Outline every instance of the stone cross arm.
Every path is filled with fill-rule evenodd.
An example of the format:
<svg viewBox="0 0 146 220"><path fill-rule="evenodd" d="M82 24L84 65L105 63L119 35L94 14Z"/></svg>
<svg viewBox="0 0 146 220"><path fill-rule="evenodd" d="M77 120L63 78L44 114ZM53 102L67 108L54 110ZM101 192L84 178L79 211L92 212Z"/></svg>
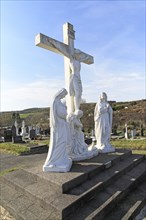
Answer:
<svg viewBox="0 0 146 220"><path fill-rule="evenodd" d="M54 52L65 56L69 58L70 58L71 54L69 46L66 44L49 37L44 35L40 33L41 34L37 34L35 38L35 45L43 48ZM87 64L91 64L94 63L94 60L92 56L85 53L77 49L74 49L74 51L75 59L79 60L79 61Z"/></svg>

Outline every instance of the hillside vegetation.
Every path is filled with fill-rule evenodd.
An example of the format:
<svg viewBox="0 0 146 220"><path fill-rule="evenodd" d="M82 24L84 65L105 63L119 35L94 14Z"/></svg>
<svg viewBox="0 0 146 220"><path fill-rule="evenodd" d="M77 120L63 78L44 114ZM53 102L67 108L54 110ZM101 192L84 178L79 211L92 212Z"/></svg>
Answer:
<svg viewBox="0 0 146 220"><path fill-rule="evenodd" d="M125 122L129 127L140 128L142 125L145 129L146 125L146 100L137 100L139 101L123 102L110 102L114 112L113 113L113 129L120 130L125 126ZM15 120L17 120L18 124L22 124L22 120L25 120L26 125L38 126L42 128L43 129L47 129L49 126L49 122L50 108L29 108L31 109L26 109L21 111L13 112L1 112L0 119L0 127L11 127ZM95 104L97 103L84 103L82 104L81 105L81 109L84 113L83 118L82 116L82 121L85 133L86 132L91 132L92 129L94 129L94 112Z"/></svg>

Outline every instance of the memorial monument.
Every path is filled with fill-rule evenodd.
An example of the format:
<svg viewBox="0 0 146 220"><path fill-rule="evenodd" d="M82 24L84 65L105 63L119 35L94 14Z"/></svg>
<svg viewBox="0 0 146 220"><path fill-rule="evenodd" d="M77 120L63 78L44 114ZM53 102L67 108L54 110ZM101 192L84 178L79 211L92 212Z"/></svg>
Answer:
<svg viewBox="0 0 146 220"><path fill-rule="evenodd" d="M85 53L78 49L74 48L75 31L73 29L73 25L67 23L63 25L64 43L58 41L54 39L41 34L36 35L35 42L36 46L38 46L47 49L64 56L65 70L65 81L67 93L66 101L68 117L69 121L68 120L68 125L69 131L68 135L70 138L70 143L73 144L69 146L66 142L66 137L64 137L65 146L67 147L68 157L74 160L79 160L88 159L98 154L98 150L96 148L92 149L88 149L88 147L85 143L82 131L81 132L82 125L80 119L84 113L81 114L80 107L82 92L82 84L80 76L81 62L88 64L93 64L93 57ZM52 171L65 172L69 171L70 164L69 160L66 166L66 162L63 163L58 161L66 161L66 159L62 159L54 155L58 154L58 150L55 154L55 150L57 147L58 143L56 143L56 136L62 133L62 129L54 130L51 124L51 129L53 129L53 133L51 133L51 143L50 145L52 150L49 149L48 156L45 164L43 168L44 171ZM66 167L62 169L55 164L59 162L61 165L61 167ZM52 157L53 153L53 162L55 156L55 162L51 163ZM51 112L56 111L53 106ZM53 113L54 117L58 117L56 113ZM58 126L59 120L55 119ZM63 127L64 131L66 134L66 128ZM62 143L60 147L64 149ZM76 124L78 120L78 125ZM61 138L63 139L63 135Z"/></svg>

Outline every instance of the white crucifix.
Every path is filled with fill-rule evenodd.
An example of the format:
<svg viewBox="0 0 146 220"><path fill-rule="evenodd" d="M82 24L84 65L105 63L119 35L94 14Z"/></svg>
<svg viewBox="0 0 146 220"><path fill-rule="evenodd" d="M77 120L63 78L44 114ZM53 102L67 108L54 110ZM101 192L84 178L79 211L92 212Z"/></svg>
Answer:
<svg viewBox="0 0 146 220"><path fill-rule="evenodd" d="M79 110L81 100L82 92L82 85L80 77L81 62L88 64L93 64L94 60L92 56L85 53L79 50L74 48L75 32L73 29L73 25L69 24L71 23L67 23L63 25L63 33L64 43L61 42L49 37L42 34L41 33L36 35L35 40L35 45L54 52L60 54L64 56L65 76L65 85L68 92L67 98L66 101L67 109L68 113L71 113L77 110Z"/></svg>

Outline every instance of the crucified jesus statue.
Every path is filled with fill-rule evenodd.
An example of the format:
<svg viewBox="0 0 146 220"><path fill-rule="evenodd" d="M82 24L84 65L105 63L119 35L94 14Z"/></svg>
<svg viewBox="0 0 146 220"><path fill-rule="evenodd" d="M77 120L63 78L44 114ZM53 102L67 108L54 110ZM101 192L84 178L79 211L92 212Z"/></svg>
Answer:
<svg viewBox="0 0 146 220"><path fill-rule="evenodd" d="M68 94L66 97L68 113L72 113L79 109L81 101L82 91L82 86L80 74L81 66L81 62L85 63L86 64L91 64L95 61L91 55L85 53L78 49L74 48L75 31L73 29L73 25L67 23L63 25L63 30L64 42L61 42L49 37L42 34L41 33L36 36L35 41L36 46L38 46L43 48L54 52L64 56L65 76L65 80L66 88L68 92Z"/></svg>
<svg viewBox="0 0 146 220"><path fill-rule="evenodd" d="M82 93L82 84L80 75L81 67L81 63L85 58L85 56L79 57L78 56L80 52L80 50L76 50L76 51L77 52L70 56L70 61L69 65L70 69L70 74L69 91L69 95L73 97L73 107L74 111L75 111L79 110L81 101Z"/></svg>

